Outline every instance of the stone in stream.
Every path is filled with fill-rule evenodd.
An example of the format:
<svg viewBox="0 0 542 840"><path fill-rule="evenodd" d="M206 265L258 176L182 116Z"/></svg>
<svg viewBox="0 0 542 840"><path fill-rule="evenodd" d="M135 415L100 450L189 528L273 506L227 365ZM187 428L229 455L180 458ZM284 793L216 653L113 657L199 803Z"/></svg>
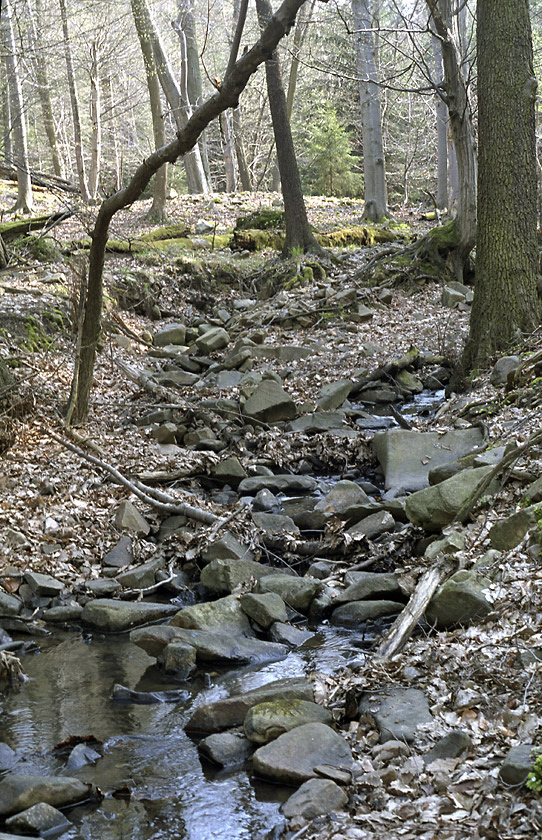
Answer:
<svg viewBox="0 0 542 840"><path fill-rule="evenodd" d="M500 778L507 784L516 786L524 783L532 769L534 762L533 748L536 746L532 744L523 744L512 747L508 752L499 772Z"/></svg>
<svg viewBox="0 0 542 840"><path fill-rule="evenodd" d="M270 629L270 636L271 640L281 644L287 645L291 648L296 648L302 645L309 640L313 638L315 634L309 631L300 629L290 624L286 624L281 622L275 622Z"/></svg>
<svg viewBox="0 0 542 840"><path fill-rule="evenodd" d="M396 740L411 743L415 740L418 727L432 722L433 718L430 712L427 698L421 690L410 688L394 688L386 692L380 693L376 692L365 694L360 701L359 708L360 714L368 714L373 718L380 733L381 744L391 740Z"/></svg>
<svg viewBox="0 0 542 840"><path fill-rule="evenodd" d="M492 611L492 605L485 597L484 590L490 585L490 581L473 570L461 570L453 575L439 587L429 604L425 614L425 618L429 624L435 624L439 630L456 625L467 625L478 619L482 619Z"/></svg>
<svg viewBox="0 0 542 840"><path fill-rule="evenodd" d="M119 684L114 684L112 692L111 699L116 702L140 705L149 705L165 703L173 703L184 702L189 696L188 691L179 690L148 692L141 692L133 690Z"/></svg>
<svg viewBox="0 0 542 840"><path fill-rule="evenodd" d="M139 589L148 587L154 585L156 581L156 572L165 567L165 560L162 556L146 563L139 565L132 569L117 575L116 580L122 587Z"/></svg>
<svg viewBox="0 0 542 840"><path fill-rule="evenodd" d="M118 507L115 516L115 524L119 529L128 531L145 536L149 534L150 530L150 525L135 507L129 500L123 500Z"/></svg>
<svg viewBox="0 0 542 840"><path fill-rule="evenodd" d="M253 665L283 660L288 654L289 650L286 646L253 638L221 632L212 632L205 630L195 630L185 629L180 631L178 640L195 648L197 663L202 664L214 663L227 665ZM165 661L168 661L168 647L164 652Z"/></svg>
<svg viewBox="0 0 542 840"><path fill-rule="evenodd" d="M343 604L335 608L332 612L330 622L335 626L339 626L353 629L357 627L368 620L399 613L403 609L403 604L389 600L366 600L364 601L356 601Z"/></svg>
<svg viewBox="0 0 542 840"><path fill-rule="evenodd" d="M48 804L41 802L11 817L6 820L6 827L14 830L18 835L21 833L41 836L67 830L72 823L68 820L62 812Z"/></svg>
<svg viewBox="0 0 542 840"><path fill-rule="evenodd" d="M258 744L266 744L278 737L282 734L304 724L316 722L328 724L332 721L331 712L322 706L310 701L295 699L278 699L253 706L247 713L244 723L244 731L249 740Z"/></svg>
<svg viewBox="0 0 542 840"><path fill-rule="evenodd" d="M268 575L278 574L280 570L246 559L217 559L210 562L201 572L200 581L207 589L219 594L231 593L238 585L248 583L253 578L257 581Z"/></svg>
<svg viewBox="0 0 542 840"><path fill-rule="evenodd" d="M320 409L326 411L332 411L340 407L348 396L352 388L353 384L351 380L341 380L334 382L325 384L321 389L317 402Z"/></svg>
<svg viewBox="0 0 542 840"><path fill-rule="evenodd" d="M436 466L453 462L483 444L483 432L475 427L467 429L450 431L442 435L437 432L419 432L400 429L393 429L376 433L373 440L373 449L385 473L385 489L391 497L409 492L418 491L429 485L429 471Z"/></svg>
<svg viewBox="0 0 542 840"><path fill-rule="evenodd" d="M227 531L221 539L210 542L202 552L201 558L203 562L207 564L215 560L227 560L231 559L248 560L253 560L253 554L248 547L241 543L231 532Z"/></svg>
<svg viewBox="0 0 542 840"><path fill-rule="evenodd" d="M165 648L163 653L164 669L166 674L173 674L177 679L186 680L193 674L196 669L196 648L188 643L181 641L175 641L168 644Z"/></svg>
<svg viewBox="0 0 542 840"><path fill-rule="evenodd" d="M24 577L25 581L29 586L35 596L40 597L55 597L61 594L64 589L64 584L47 574L42 574L30 571L26 571Z"/></svg>
<svg viewBox="0 0 542 840"><path fill-rule="evenodd" d="M395 521L390 513L384 510L380 510L362 519L355 524L348 528L347 533L351 536L364 536L368 539L373 540L385 533L392 532L395 526Z"/></svg>
<svg viewBox="0 0 542 840"><path fill-rule="evenodd" d="M274 622L286 622L288 619L285 603L278 594L270 592L262 594L247 593L241 596L241 607L248 617L265 629L269 629Z"/></svg>
<svg viewBox="0 0 542 840"><path fill-rule="evenodd" d="M40 776L30 775L8 774L0 783L0 816L7 816L21 812L41 802L57 807L63 807L98 797L97 791L93 786L78 779L66 776L58 777L44 775Z"/></svg>
<svg viewBox="0 0 542 840"><path fill-rule="evenodd" d="M278 475L260 475L243 479L238 488L240 494L256 495L260 490L267 489L274 493L283 493L286 495L294 495L300 493L310 493L317 489L318 484L316 480L309 476L302 476L287 474L282 474Z"/></svg>
<svg viewBox="0 0 542 840"><path fill-rule="evenodd" d="M398 579L396 575L392 573L381 573L360 572L352 574L356 574L356 580L349 585L344 591L340 593L337 599L337 603L343 603L372 599L374 600L383 597L381 596L402 599L402 594L398 584Z"/></svg>
<svg viewBox="0 0 542 840"><path fill-rule="evenodd" d="M5 771L11 769L15 765L17 761L17 757L15 752L9 745L2 741L0 741L0 772Z"/></svg>
<svg viewBox="0 0 542 840"><path fill-rule="evenodd" d="M271 379L264 379L256 388L243 407L243 414L247 417L261 422L270 423L293 419L296 415L296 406L291 396L278 383Z"/></svg>
<svg viewBox="0 0 542 840"><path fill-rule="evenodd" d="M223 733L214 733L201 740L198 746L198 752L203 756L212 762L222 767L232 768L241 766L251 758L254 750L254 746L242 733L232 732L225 732Z"/></svg>
<svg viewBox="0 0 542 840"><path fill-rule="evenodd" d="M297 791L291 795L287 801L281 805L281 811L288 820L299 816L309 821L317 817L326 815L334 811L343 809L349 800L345 790L331 780L313 778L303 783Z"/></svg>
<svg viewBox="0 0 542 840"><path fill-rule="evenodd" d="M4 616L17 616L20 612L22 608L22 601L19 599L0 590L0 613Z"/></svg>
<svg viewBox="0 0 542 840"><path fill-rule="evenodd" d="M411 522L422 527L429 532L437 532L452 521L473 493L480 481L492 471L492 467L488 466L465 470L438 484L416 492L407 498L405 505L406 512ZM485 492L490 493L493 489L490 485Z"/></svg>
<svg viewBox="0 0 542 840"><path fill-rule="evenodd" d="M165 647L179 638L179 628L171 625L154 625L156 626L143 627L133 630L130 634L130 641L142 649L150 656L159 659Z"/></svg>
<svg viewBox="0 0 542 840"><path fill-rule="evenodd" d="M72 772L74 772L89 764L94 764L101 758L101 754L94 750L87 744L83 743L79 743L71 751L66 763L66 769Z"/></svg>
<svg viewBox="0 0 542 840"><path fill-rule="evenodd" d="M234 596L230 595L212 602L202 603L186 607L179 611L170 621L171 625L187 629L204 630L212 630L232 636L254 636L248 618L242 610L239 600Z"/></svg>
<svg viewBox="0 0 542 840"><path fill-rule="evenodd" d="M316 579L305 577L303 578L285 574L278 574L261 578L258 584L257 589L260 593L273 592L279 595L287 605L300 612L305 613L307 612L314 597L318 595L322 587L321 582Z"/></svg>
<svg viewBox="0 0 542 840"><path fill-rule="evenodd" d="M113 633L127 630L142 624L163 619L173 615L178 611L176 606L158 603L117 601L112 599L99 599L89 602L85 605L81 614L81 620L86 624L100 631Z"/></svg>
<svg viewBox="0 0 542 840"><path fill-rule="evenodd" d="M317 776L315 768L321 765L326 765L350 772L352 765L351 750L344 738L323 723L315 722L305 724L295 728L255 751L253 758L253 767L257 775L273 782L297 785Z"/></svg>
<svg viewBox="0 0 542 840"><path fill-rule="evenodd" d="M243 694L234 696L196 707L184 728L187 732L202 733L211 733L233 728L242 725L249 709L260 703L281 699L300 699L314 701L314 694L312 685L305 678L290 678L276 681L255 689L247 691Z"/></svg>

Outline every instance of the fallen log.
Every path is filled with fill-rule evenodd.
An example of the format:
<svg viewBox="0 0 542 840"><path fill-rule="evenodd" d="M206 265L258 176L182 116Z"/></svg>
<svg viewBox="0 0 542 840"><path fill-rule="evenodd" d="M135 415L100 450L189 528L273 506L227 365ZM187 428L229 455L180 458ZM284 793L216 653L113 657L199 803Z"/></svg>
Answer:
<svg viewBox="0 0 542 840"><path fill-rule="evenodd" d="M48 189L56 188L65 191L75 193L79 193L79 188L70 182L58 176L32 171L30 171L32 185ZM5 163L0 163L0 178L16 182L18 177L17 171L16 167L11 166Z"/></svg>
<svg viewBox="0 0 542 840"><path fill-rule="evenodd" d="M0 236L6 242L27 234L34 230L40 230L45 233L58 223L68 218L74 214L70 211L59 211L55 213L22 219L0 224Z"/></svg>

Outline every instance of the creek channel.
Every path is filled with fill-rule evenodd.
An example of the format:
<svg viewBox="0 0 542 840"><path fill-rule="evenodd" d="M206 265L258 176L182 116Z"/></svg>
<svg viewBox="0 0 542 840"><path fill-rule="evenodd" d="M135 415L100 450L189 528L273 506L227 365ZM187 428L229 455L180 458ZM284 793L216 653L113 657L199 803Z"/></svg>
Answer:
<svg viewBox="0 0 542 840"><path fill-rule="evenodd" d="M277 679L302 676L315 670L327 675L354 663L371 640L350 631L323 627L303 647L291 652L285 660L261 667L216 671L190 683L179 702L138 705L115 702L110 697L115 682L140 691L149 693L186 687L168 680L145 653L130 642L128 633L105 637L65 631L38 640L38 651L21 659L28 678L21 688L0 695L0 740L8 743L16 753L15 773L43 775L74 775L99 787L106 796L100 803L72 808L67 815L74 825L63 834L62 839L109 840L170 840L178 837L188 840L253 840L283 822L278 808L294 789L263 783L245 769L218 770L199 757L196 743L185 734L182 727L195 706L247 691ZM103 743L103 757L75 772L65 769L65 763L52 749L69 736L92 735ZM132 793L129 799L112 795L125 787Z"/></svg>

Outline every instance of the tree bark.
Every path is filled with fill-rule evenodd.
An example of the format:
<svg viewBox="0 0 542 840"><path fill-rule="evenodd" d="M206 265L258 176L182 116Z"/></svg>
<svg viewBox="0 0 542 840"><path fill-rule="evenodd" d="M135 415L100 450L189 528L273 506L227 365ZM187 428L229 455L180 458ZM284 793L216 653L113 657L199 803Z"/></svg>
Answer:
<svg viewBox="0 0 542 840"><path fill-rule="evenodd" d="M99 48L96 38L91 45L90 92L90 113L92 130L91 139L91 154L89 172L89 193L90 199L94 204L97 196L100 173L102 138L101 107L101 89L99 71Z"/></svg>
<svg viewBox="0 0 542 840"><path fill-rule="evenodd" d="M82 197L84 202L88 203L90 199L90 195L86 176L84 156L83 152L82 133L79 106L79 101L73 65L69 35L66 5L66 0L59 0L64 41L64 50L70 96L74 135L74 147L79 184Z"/></svg>
<svg viewBox="0 0 542 840"><path fill-rule="evenodd" d="M282 256L289 256L296 252L303 253L309 251L322 252L309 225L291 131L286 109L286 100L282 80L278 54L275 49L265 63L267 87L284 203L286 236ZM261 30L266 26L271 17L271 8L268 0L256 0L256 7Z"/></svg>
<svg viewBox="0 0 542 840"><path fill-rule="evenodd" d="M3 87L3 91L4 95L2 105L3 133L3 154L6 161L11 165L13 161L12 134L11 106L9 88L9 84L6 82ZM5 74L5 80L9 78L6 56L2 55L2 63Z"/></svg>
<svg viewBox="0 0 542 840"><path fill-rule="evenodd" d="M44 127L47 137L52 159L53 169L56 176L62 178L63 171L50 94L50 89L47 64L47 54L43 43L42 32L43 19L42 0L36 0L36 12L37 22L31 14L32 35L35 51L34 64Z"/></svg>
<svg viewBox="0 0 542 840"><path fill-rule="evenodd" d="M252 191L252 180L247 160L243 137L242 118L240 106L232 110L232 120L235 149L241 187L243 191Z"/></svg>
<svg viewBox="0 0 542 840"><path fill-rule="evenodd" d="M14 32L13 28L11 4L10 0L4 0L4 11L0 21L6 49L6 64L8 72L9 98L11 113L11 124L14 138L13 161L17 169L18 196L13 211L19 213L30 213L33 205L33 200L27 142L26 125L25 125L22 94L18 62L16 56Z"/></svg>
<svg viewBox="0 0 542 840"><path fill-rule="evenodd" d="M159 149L166 144L166 136L164 118L162 110L160 91L160 84L158 78L152 45L145 26L144 18L141 14L140 4L136 0L132 0L132 11L143 57L150 103L155 149ZM154 185L153 200L148 216L151 221L158 222L165 222L166 214L167 176L167 163L156 172Z"/></svg>
<svg viewBox="0 0 542 840"><path fill-rule="evenodd" d="M84 422L87 415L94 368L97 344L101 329L101 314L103 298L103 270L109 226L115 213L137 200L153 175L165 162L173 162L192 148L207 125L227 108L237 107L239 98L249 79L261 64L271 57L279 41L293 26L296 14L304 0L283 0L282 5L272 17L254 46L243 55L225 75L221 87L195 111L183 130L179 132L175 140L150 155L138 168L126 187L102 201L91 236L88 276L84 289L80 333L70 396L66 414L67 424Z"/></svg>
<svg viewBox="0 0 542 840"><path fill-rule="evenodd" d="M477 43L478 65L479 176L478 183L478 229L474 301L471 315L470 334L465 353L468 368L485 366L494 352L508 348L524 332L531 332L538 325L537 270L538 255L537 238L535 106L537 86L533 68L533 53L528 0L484 0L478 4Z"/></svg>
<svg viewBox="0 0 542 840"><path fill-rule="evenodd" d="M237 177L237 172L235 162L235 150L232 124L230 115L227 111L220 114L220 124L223 146L223 153L226 177L226 192L233 193L236 191Z"/></svg>
<svg viewBox="0 0 542 840"><path fill-rule="evenodd" d="M387 215L387 197L385 163L383 143L380 85L375 52L375 41L372 29L372 19L369 0L352 0L352 10L355 33L356 61L359 83L359 90L361 109L365 184L364 188L365 204L363 217L372 221L377 221Z"/></svg>
<svg viewBox="0 0 542 840"><path fill-rule="evenodd" d="M444 210L448 203L448 116L446 104L440 93L444 78L441 44L437 36L433 35L432 41L434 64L435 81L439 90L435 97L435 111L437 135L437 186L436 205L438 210Z"/></svg>

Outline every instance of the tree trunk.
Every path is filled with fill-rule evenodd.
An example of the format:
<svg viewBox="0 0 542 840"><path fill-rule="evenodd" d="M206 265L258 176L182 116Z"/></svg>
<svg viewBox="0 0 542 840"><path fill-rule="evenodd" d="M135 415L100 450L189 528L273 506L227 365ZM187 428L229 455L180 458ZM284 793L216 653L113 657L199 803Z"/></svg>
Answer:
<svg viewBox="0 0 542 840"><path fill-rule="evenodd" d="M359 84L359 90L361 109L365 184L364 188L365 204L363 216L372 221L377 221L387 215L387 197L385 164L383 144L380 85L375 53L375 42L372 30L372 20L370 8L370 0L352 0L352 8L355 33L356 61Z"/></svg>
<svg viewBox="0 0 542 840"><path fill-rule="evenodd" d="M109 135L110 133L110 149L112 146L112 156L114 163L114 192L122 188L122 160L119 148L117 129L114 110L114 101L112 85L112 75L110 69L107 63L102 83L102 87L104 92L104 114L108 116L110 124Z"/></svg>
<svg viewBox="0 0 542 840"><path fill-rule="evenodd" d="M137 0L132 0L132 12L142 52L150 101L155 149L159 149L166 144L166 136L164 118L162 110L160 91L160 85L157 74L153 50ZM155 178L153 197L153 202L148 216L151 221L158 222L165 222L166 214L167 174L167 163L156 173Z"/></svg>
<svg viewBox="0 0 542 840"><path fill-rule="evenodd" d="M457 160L458 176L458 208L456 226L460 241L455 257L454 272L458 280L462 280L464 266L476 240L476 201L477 167L474 133L467 85L462 70L463 61L457 34L450 13L448 0L425 0L432 15L436 33L441 42L445 83L445 100L447 105Z"/></svg>
<svg viewBox="0 0 542 840"><path fill-rule="evenodd" d="M81 194L84 202L88 203L90 199L90 195L87 182L83 152L82 135L78 96L73 65L69 36L66 4L66 0L59 0L64 41L64 49L72 114L74 137L74 146L78 178Z"/></svg>
<svg viewBox="0 0 542 840"><path fill-rule="evenodd" d="M435 95L435 111L437 134L437 188L436 205L438 210L444 210L448 204L448 116L446 104L439 92ZM444 75L441 44L439 39L433 34L432 39L434 62L435 82L440 90L444 80Z"/></svg>
<svg viewBox="0 0 542 840"><path fill-rule="evenodd" d="M4 96L2 106L3 130L3 154L6 161L11 165L13 161L12 134L11 106L8 80L9 76L6 55L2 56L5 73L5 82L3 88Z"/></svg>
<svg viewBox="0 0 542 840"><path fill-rule="evenodd" d="M101 110L101 89L99 71L99 49L96 39L91 44L90 95L90 113L92 129L91 140L91 156L89 172L89 194L93 204L96 200L98 189L100 172L102 137Z"/></svg>
<svg viewBox="0 0 542 840"><path fill-rule="evenodd" d="M524 332L531 332L538 325L537 270L538 255L537 240L535 109L537 84L533 69L533 54L528 0L484 0L478 3L477 38L479 155L478 229L475 286L469 339L465 353L468 368L485 366L494 352L508 348Z"/></svg>
<svg viewBox="0 0 542 840"><path fill-rule="evenodd" d="M242 119L240 106L232 110L232 120L235 149L241 187L243 191L252 191L252 181L247 161L245 148L243 140Z"/></svg>
<svg viewBox="0 0 542 840"><path fill-rule="evenodd" d="M304 0L283 0L282 4L263 31L257 43L249 50L226 72L221 87L195 111L185 127L172 142L151 154L138 168L126 187L103 201L100 207L91 236L88 277L82 296L82 315L76 360L66 418L68 423L83 423L88 413L89 399L93 376L97 344L101 329L101 314L103 298L103 270L109 225L116 212L137 200L153 176L164 163L173 162L192 148L207 125L227 108L237 107L240 94L257 68L272 55L278 42L289 31L295 20L295 15Z"/></svg>
<svg viewBox="0 0 542 840"><path fill-rule="evenodd" d="M282 79L278 54L275 49L265 63L267 87L284 203L286 236L283 251L283 256L290 256L295 252L322 251L313 234L308 220L290 126L286 110L286 100ZM261 30L265 27L271 18L271 8L268 0L256 0L256 7Z"/></svg>
<svg viewBox="0 0 542 840"><path fill-rule="evenodd" d="M235 162L235 150L233 138L233 133L230 114L224 111L220 116L220 125L223 144L223 150L226 178L226 192L231 193L236 191L237 176Z"/></svg>
<svg viewBox="0 0 542 840"><path fill-rule="evenodd" d="M31 17L32 38L34 43L34 64L37 84L44 126L51 154L53 169L56 176L62 178L63 171L50 94L47 64L47 56L42 37L43 13L41 0L36 0L36 12L37 22L32 14Z"/></svg>
<svg viewBox="0 0 542 840"><path fill-rule="evenodd" d="M0 22L6 49L6 62L8 73L9 97L11 112L11 123L14 141L13 156L13 162L17 168L18 197L12 211L20 213L30 213L33 205L33 200L27 142L26 128L24 117L22 91L19 73L19 63L16 58L15 43L10 0L5 0L4 9Z"/></svg>

